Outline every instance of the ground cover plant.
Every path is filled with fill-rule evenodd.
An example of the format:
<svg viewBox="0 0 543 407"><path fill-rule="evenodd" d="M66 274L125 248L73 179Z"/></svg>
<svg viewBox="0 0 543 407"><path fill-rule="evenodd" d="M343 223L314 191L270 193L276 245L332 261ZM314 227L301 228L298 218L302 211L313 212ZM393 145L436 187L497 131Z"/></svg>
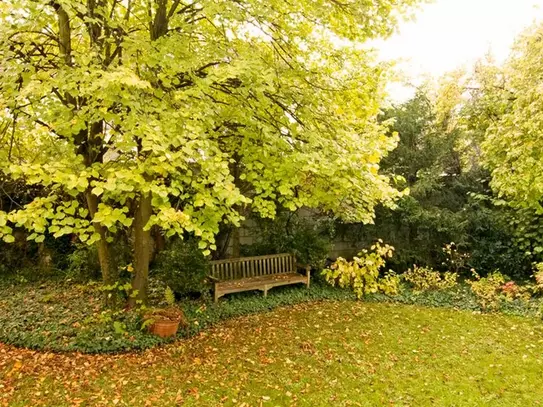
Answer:
<svg viewBox="0 0 543 407"><path fill-rule="evenodd" d="M89 353L106 353L145 349L169 342L148 333L145 328L144 311L119 309L111 310L103 303L103 293L98 284L75 284L58 281L49 282L4 284L0 288L0 342L35 349L59 351L79 351ZM211 304L204 301L186 299L178 303L189 322L188 327L180 331L178 337L186 337L194 335L206 328L226 319L243 315L270 310L282 305L290 305L306 301L328 299L345 300L354 299L354 295L348 291L337 290L325 285L316 285L310 290L291 288L277 289L266 298L254 293L233 296L217 305ZM155 304L159 303L163 294L164 286L157 283L155 287L150 287L151 301Z"/></svg>
<svg viewBox="0 0 543 407"><path fill-rule="evenodd" d="M271 312L231 320L188 340L147 351L142 354L108 355L57 354L22 350L0 344L0 406L111 406L115 405L168 406L314 406L534 406L543 399L543 390L540 384L543 360L540 350L543 340L543 328L539 320L494 314L483 314L457 310L376 303L327 301L281 308Z"/></svg>
<svg viewBox="0 0 543 407"><path fill-rule="evenodd" d="M260 293L250 292L230 295L217 304L209 303L210 295L199 299L182 298L177 304L182 310L188 323L179 331L177 338L187 338L228 319L271 310L283 306L323 300L354 301L358 298L366 302L376 302L450 308L475 312L498 312L516 316L541 317L543 304L538 283L531 285L518 285L499 273L487 277L460 283L432 285L436 280L435 272L417 273L417 286L412 286L413 272L400 276L373 278L376 270L362 271L357 284L367 284L361 290L366 291L364 296L350 288L336 288L322 282L313 284L310 289L299 287L285 287L273 289L265 299ZM109 309L103 301L103 291L98 283L78 284L60 281L3 283L0 288L0 342L28 348L50 351L77 351L87 353L112 353L142 350L171 342L176 339L161 339L147 332L144 315L147 309ZM155 281L150 288L150 301L157 306L162 301L165 285ZM535 275L541 280L541 272Z"/></svg>

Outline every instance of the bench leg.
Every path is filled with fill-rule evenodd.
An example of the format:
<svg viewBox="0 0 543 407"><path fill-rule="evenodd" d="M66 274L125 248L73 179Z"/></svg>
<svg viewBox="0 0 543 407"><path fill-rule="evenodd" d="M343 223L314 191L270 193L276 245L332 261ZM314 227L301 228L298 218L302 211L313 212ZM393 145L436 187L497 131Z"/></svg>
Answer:
<svg viewBox="0 0 543 407"><path fill-rule="evenodd" d="M217 303L220 296L218 290L217 284L215 282L214 287L214 303Z"/></svg>
<svg viewBox="0 0 543 407"><path fill-rule="evenodd" d="M309 290L310 287L310 270L311 272L310 268L307 268L306 271L307 280L306 285Z"/></svg>
<svg viewBox="0 0 543 407"><path fill-rule="evenodd" d="M264 295L264 297L267 297L268 289L269 289L268 286L265 286L263 291Z"/></svg>

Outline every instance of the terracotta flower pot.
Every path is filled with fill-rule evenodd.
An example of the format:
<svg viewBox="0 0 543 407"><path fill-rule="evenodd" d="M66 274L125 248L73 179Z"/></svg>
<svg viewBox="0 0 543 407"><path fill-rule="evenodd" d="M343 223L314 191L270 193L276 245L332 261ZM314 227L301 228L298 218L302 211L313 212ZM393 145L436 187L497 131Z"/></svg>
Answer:
<svg viewBox="0 0 543 407"><path fill-rule="evenodd" d="M173 307L163 309L156 309L144 316L144 320L149 320L151 323L148 328L150 332L163 338L175 336L179 328L180 324L186 325L183 313L180 309Z"/></svg>
<svg viewBox="0 0 543 407"><path fill-rule="evenodd" d="M151 324L149 328L150 332L163 338L167 338L173 336L175 336L178 330L180 324L180 320L175 321L169 320L157 320Z"/></svg>

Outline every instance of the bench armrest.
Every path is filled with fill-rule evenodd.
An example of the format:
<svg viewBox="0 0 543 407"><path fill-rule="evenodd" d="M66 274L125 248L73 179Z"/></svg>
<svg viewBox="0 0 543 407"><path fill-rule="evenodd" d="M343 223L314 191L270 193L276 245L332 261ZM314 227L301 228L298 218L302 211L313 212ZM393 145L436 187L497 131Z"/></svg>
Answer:
<svg viewBox="0 0 543 407"><path fill-rule="evenodd" d="M217 278L211 275L208 275L207 278L212 282L218 282L221 281Z"/></svg>

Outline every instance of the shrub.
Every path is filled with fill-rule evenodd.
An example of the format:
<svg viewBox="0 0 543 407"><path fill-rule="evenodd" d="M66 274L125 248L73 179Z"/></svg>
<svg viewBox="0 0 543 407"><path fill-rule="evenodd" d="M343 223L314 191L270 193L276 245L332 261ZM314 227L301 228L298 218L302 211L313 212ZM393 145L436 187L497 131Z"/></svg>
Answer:
<svg viewBox="0 0 543 407"><path fill-rule="evenodd" d="M452 288L457 285L458 274L449 272L441 273L429 267L419 267L414 265L413 269L410 269L401 275L401 278L409 284L415 292L420 292L432 290L442 290Z"/></svg>
<svg viewBox="0 0 543 407"><path fill-rule="evenodd" d="M498 271L496 271L483 278L476 273L474 273L475 280L471 280L467 281L470 286L472 291L476 296L479 303L483 310L497 310L501 302L506 301L510 302L514 300L527 301L531 298L531 292L534 288L530 285L526 285L520 286Z"/></svg>
<svg viewBox="0 0 543 407"><path fill-rule="evenodd" d="M500 288L505 282L505 277L499 272L497 271L489 274L487 277L481 278L479 275L475 274L475 280L469 280L467 281L470 286L472 291L476 296L481 307L485 310L498 308L499 304L499 294Z"/></svg>
<svg viewBox="0 0 543 407"><path fill-rule="evenodd" d="M98 257L97 250L95 245L89 246L85 244L81 244L76 246L75 250L67 256L67 264L66 273L68 277L79 279L96 279L100 277L100 265Z"/></svg>
<svg viewBox="0 0 543 407"><path fill-rule="evenodd" d="M514 211L509 208L497 206L484 207L484 202L476 201L466 209L466 218L469 222L469 227L467 231L469 238L468 247L470 254L469 265L482 274L486 274L498 269L506 272L510 277L518 279L526 278L530 273L530 258L526 254L527 249L520 244L520 239L515 237L518 233L519 225L515 224Z"/></svg>
<svg viewBox="0 0 543 407"><path fill-rule="evenodd" d="M0 242L0 275L22 281L32 281L39 280L45 277L51 277L56 276L58 269L66 269L66 260L68 255L73 251L73 247L68 236L64 236L57 239L52 238L50 235L46 235L44 241L40 243L27 240L27 234L19 230L14 233L15 239L14 243L8 243Z"/></svg>
<svg viewBox="0 0 543 407"><path fill-rule="evenodd" d="M379 275L380 270L386 263L386 259L391 258L394 248L385 244L380 240L372 246L369 251L365 249L356 256L352 262L340 257L328 268L322 272L327 282L334 286L337 285L341 287L351 287L354 291L358 298L371 293L381 292L388 295L394 295L398 293L399 289L399 280L398 276L391 274L387 274L381 279Z"/></svg>
<svg viewBox="0 0 543 407"><path fill-rule="evenodd" d="M543 292L543 262L538 263L534 264L534 272L533 276L535 280L534 291L534 293L538 294L542 294Z"/></svg>
<svg viewBox="0 0 543 407"><path fill-rule="evenodd" d="M302 217L295 213L282 214L273 220L265 219L256 219L257 226L255 232L256 242L242 247L242 255L248 256L284 253L293 253L300 263L308 264L318 271L323 269L331 247L331 240L334 233L332 222L326 218L319 218L310 220Z"/></svg>
<svg viewBox="0 0 543 407"><path fill-rule="evenodd" d="M196 294L206 294L209 290L209 285L207 281L207 277L209 272L208 262L206 258L198 247L198 243L196 239L190 239L188 240L175 240L163 251L159 253L152 267L152 271L155 277L160 280L173 290L178 296L186 296Z"/></svg>
<svg viewBox="0 0 543 407"><path fill-rule="evenodd" d="M72 243L72 250L66 257L66 265L64 272L66 277L83 282L87 282L90 280L97 280L101 278L101 270L96 246L82 243ZM112 266L118 269L119 274L118 277L123 283L132 277L130 273L126 273L127 267L131 260L131 247L129 243L127 235L119 233L115 237L114 241L110 244Z"/></svg>
<svg viewBox="0 0 543 407"><path fill-rule="evenodd" d="M454 273L457 274L461 272L466 269L467 263L470 259L470 255L459 250L457 246L454 242L450 242L452 243L445 244L442 250L445 256L445 260L442 264Z"/></svg>
<svg viewBox="0 0 543 407"><path fill-rule="evenodd" d="M513 300L519 296L521 291L521 287L513 281L510 281L500 286L501 292L508 300Z"/></svg>

